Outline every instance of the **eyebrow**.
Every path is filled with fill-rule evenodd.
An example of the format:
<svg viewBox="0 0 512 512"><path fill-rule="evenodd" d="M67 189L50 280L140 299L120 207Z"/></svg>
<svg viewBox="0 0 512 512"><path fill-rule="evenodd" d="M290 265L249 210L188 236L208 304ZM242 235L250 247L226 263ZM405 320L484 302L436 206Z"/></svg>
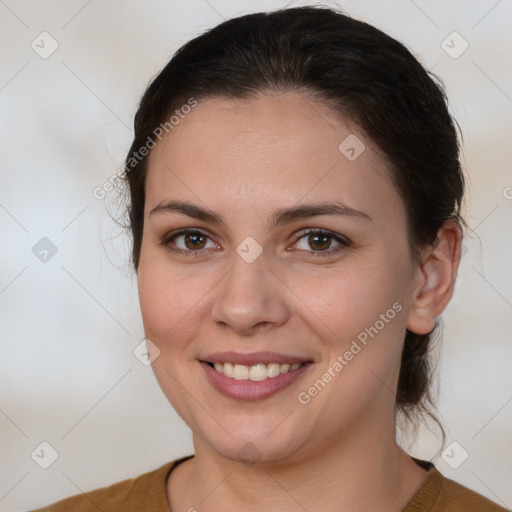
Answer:
<svg viewBox="0 0 512 512"><path fill-rule="evenodd" d="M373 221L373 220L368 214L347 206L338 201L333 203L303 204L294 207L278 209L274 211L270 220L270 225L274 227L281 225L289 224L297 220L324 215L350 216L363 219ZM154 213L179 213L206 222L222 226L226 226L226 224L221 216L212 210L184 201L172 200L161 203L151 210L149 214L150 218Z"/></svg>

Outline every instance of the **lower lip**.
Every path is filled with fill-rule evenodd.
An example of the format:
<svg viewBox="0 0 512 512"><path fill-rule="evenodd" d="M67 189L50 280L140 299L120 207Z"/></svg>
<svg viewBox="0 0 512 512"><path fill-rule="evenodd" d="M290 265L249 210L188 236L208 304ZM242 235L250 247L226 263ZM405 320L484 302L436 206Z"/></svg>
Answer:
<svg viewBox="0 0 512 512"><path fill-rule="evenodd" d="M262 381L238 380L226 376L218 372L207 363L201 361L200 363L204 370L211 384L221 393L228 397L243 400L259 400L267 398L277 393L290 385L302 376L308 369L312 363L305 363L297 369L286 373L283 373L276 377L268 378Z"/></svg>

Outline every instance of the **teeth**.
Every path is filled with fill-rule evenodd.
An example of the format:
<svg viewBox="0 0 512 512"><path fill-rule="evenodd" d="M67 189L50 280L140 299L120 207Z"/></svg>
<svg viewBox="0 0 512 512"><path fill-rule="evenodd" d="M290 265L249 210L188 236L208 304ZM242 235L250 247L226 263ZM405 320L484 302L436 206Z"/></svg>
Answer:
<svg viewBox="0 0 512 512"><path fill-rule="evenodd" d="M235 380L247 380L249 377L249 367L241 365L236 364L234 367L233 372L233 376Z"/></svg>
<svg viewBox="0 0 512 512"><path fill-rule="evenodd" d="M284 367L288 365L280 365L276 363L272 363L267 365L267 369L266 367L267 372L266 376L270 378L278 376L281 372L281 366L283 366ZM285 367L283 373L289 369Z"/></svg>
<svg viewBox="0 0 512 512"><path fill-rule="evenodd" d="M262 363L250 366L227 363L215 363L214 367L216 371L230 378L234 378L236 380L241 380L262 381L268 378L274 378L281 374L290 372L296 370L303 365L301 363L287 364L270 363L266 365Z"/></svg>
<svg viewBox="0 0 512 512"><path fill-rule="evenodd" d="M267 377L267 370L266 365L262 364L256 364L258 365L251 366L248 372L248 376L249 380L254 381L261 381L266 379Z"/></svg>
<svg viewBox="0 0 512 512"><path fill-rule="evenodd" d="M222 373L228 377L233 378L233 365L229 363L225 363L224 365L220 364L218 365L223 366L223 371Z"/></svg>

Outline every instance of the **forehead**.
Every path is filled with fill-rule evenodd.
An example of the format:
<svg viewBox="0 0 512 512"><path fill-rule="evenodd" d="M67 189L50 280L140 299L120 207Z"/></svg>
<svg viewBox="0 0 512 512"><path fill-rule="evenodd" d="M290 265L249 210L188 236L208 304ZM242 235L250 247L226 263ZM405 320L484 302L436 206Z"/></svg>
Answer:
<svg viewBox="0 0 512 512"><path fill-rule="evenodd" d="M374 144L355 123L298 91L264 95L250 100L215 98L201 100L191 112L185 115L152 151L149 162L146 189L147 210L161 201L176 198L202 202L213 208L228 204L260 206L264 209L296 203L300 201L327 200L335 197L354 207L376 204L383 199L398 201L398 196L391 183L388 164Z"/></svg>

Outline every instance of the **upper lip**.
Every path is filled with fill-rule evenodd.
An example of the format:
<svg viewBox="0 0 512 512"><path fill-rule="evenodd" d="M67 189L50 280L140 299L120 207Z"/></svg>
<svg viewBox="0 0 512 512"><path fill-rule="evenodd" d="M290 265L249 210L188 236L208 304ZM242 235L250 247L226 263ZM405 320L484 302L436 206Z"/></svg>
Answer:
<svg viewBox="0 0 512 512"><path fill-rule="evenodd" d="M258 364L269 364L274 363L285 364L287 363L292 364L309 362L310 361L306 358L266 351L261 352L246 353L230 352L218 352L210 354L201 359L202 361L214 363L226 363L237 364L247 366L252 366Z"/></svg>

